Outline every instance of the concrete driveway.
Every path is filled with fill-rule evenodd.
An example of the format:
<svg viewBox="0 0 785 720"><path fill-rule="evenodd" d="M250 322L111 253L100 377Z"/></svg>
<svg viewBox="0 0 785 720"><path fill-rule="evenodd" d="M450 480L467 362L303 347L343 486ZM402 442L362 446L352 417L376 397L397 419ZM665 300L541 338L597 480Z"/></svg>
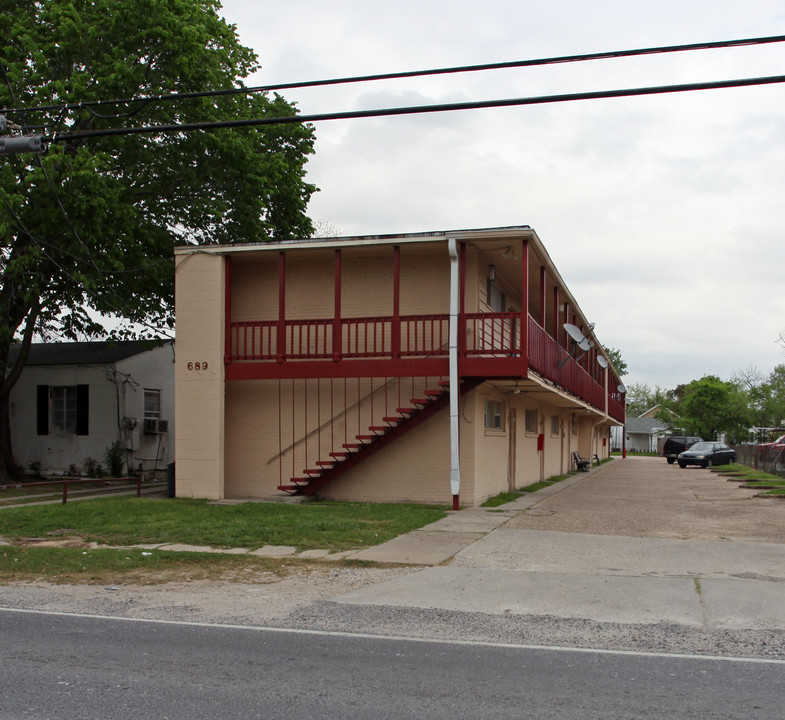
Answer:
<svg viewBox="0 0 785 720"><path fill-rule="evenodd" d="M372 550L378 559L392 559L400 550L416 563L418 540L424 547L437 547L442 532L449 560L426 570L336 598L338 602L387 605L505 614L540 615L620 623L666 623L716 629L785 629L785 500L753 498L754 493L705 469L669 466L663 458L633 457L613 462L495 510L467 509L390 544Z"/></svg>

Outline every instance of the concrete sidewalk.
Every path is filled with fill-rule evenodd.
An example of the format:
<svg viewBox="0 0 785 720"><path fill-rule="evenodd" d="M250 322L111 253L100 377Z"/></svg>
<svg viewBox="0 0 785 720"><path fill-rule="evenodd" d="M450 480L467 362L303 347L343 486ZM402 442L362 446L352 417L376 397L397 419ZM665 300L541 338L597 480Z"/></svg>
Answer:
<svg viewBox="0 0 785 720"><path fill-rule="evenodd" d="M383 562L403 562L435 566L380 584L347 593L333 600L346 604L398 606L510 615L541 615L616 623L669 624L716 629L785 630L785 543L735 540L720 536L710 539L691 539L669 535L666 519L662 537L528 529L520 526L528 515L547 524L550 514L565 526L571 513L585 522L587 492L601 505L602 492L618 493L617 475L640 470L647 481L673 484L662 488L670 497L683 491L722 510L724 504L746 499L736 487L702 469L699 475L674 475L670 468L628 459L597 468L495 509L470 508L384 544L355 553L352 557ZM690 522L700 536L702 524L712 530L717 522L700 503ZM767 507L768 515L781 516L785 524L785 503ZM608 495L607 502L623 507L630 501L629 493L624 497ZM657 514L657 506L651 503L639 512Z"/></svg>
<svg viewBox="0 0 785 720"><path fill-rule="evenodd" d="M530 508L542 501L583 481L603 469L600 465L586 472L578 473L560 482L532 493L522 494L519 499L495 508L470 508L448 513L447 517L382 544L352 553L350 557L354 559L390 563L400 563L431 566L444 563L461 551L503 525L520 512Z"/></svg>

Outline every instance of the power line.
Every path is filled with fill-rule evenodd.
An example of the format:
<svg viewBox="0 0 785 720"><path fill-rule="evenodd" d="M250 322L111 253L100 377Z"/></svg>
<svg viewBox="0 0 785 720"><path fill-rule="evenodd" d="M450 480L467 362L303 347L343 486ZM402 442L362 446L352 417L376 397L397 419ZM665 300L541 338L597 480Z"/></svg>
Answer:
<svg viewBox="0 0 785 720"><path fill-rule="evenodd" d="M143 107L153 102L157 102L275 91L377 81L494 70L541 66L672 53L760 45L785 42L785 35L773 36L633 49L551 57L525 60L450 67L425 70L407 71L265 85L186 93L177 93L121 99L101 100L26 108L0 109L0 113L17 114L58 110L72 110L85 109L102 118L113 117L98 114L91 108L120 104L143 103ZM122 117L135 114L143 108L138 109L116 117Z"/></svg>
<svg viewBox="0 0 785 720"><path fill-rule="evenodd" d="M785 75L662 86L624 89L481 101L364 110L330 113L236 120L106 129L71 133L57 133L41 138L46 142L61 142L101 137L140 134L193 131L281 124L310 123L331 120L339 120L446 112L452 111L549 104L574 101L630 97L755 86L785 83Z"/></svg>

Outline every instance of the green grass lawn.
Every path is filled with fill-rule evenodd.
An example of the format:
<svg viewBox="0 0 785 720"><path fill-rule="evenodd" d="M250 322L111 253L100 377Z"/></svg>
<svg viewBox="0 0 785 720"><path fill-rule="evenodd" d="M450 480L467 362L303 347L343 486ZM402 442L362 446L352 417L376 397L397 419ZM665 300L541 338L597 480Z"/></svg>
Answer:
<svg viewBox="0 0 785 720"><path fill-rule="evenodd" d="M224 548L245 548L252 550L267 545L295 546L298 550L323 549L335 552L376 545L446 516L446 507L401 504L379 504L315 502L294 505L273 503L246 503L235 505L210 505L205 500L114 497L59 504L0 509L0 537L13 544L0 547L0 581L45 579L60 582L159 582L171 579L198 579L215 577L248 579L264 572L282 572L282 568L306 562L292 558L268 559L253 556L149 550L138 548L39 547L31 539L89 542L110 546L132 546L142 544L177 543Z"/></svg>
<svg viewBox="0 0 785 720"><path fill-rule="evenodd" d="M205 500L114 497L51 505L0 509L0 536L12 540L45 536L56 531L59 537L74 537L109 545L164 543L181 543L229 548L236 547L257 548L267 544L296 546L298 550L315 549L346 550L380 543L445 516L445 508L421 505L314 502L295 505L272 503L246 503L235 505L210 505Z"/></svg>
<svg viewBox="0 0 785 720"><path fill-rule="evenodd" d="M737 463L723 466L712 467L712 471L719 474L732 482L739 482L741 487L752 489L758 487L762 490L761 495L785 495L785 478L758 470Z"/></svg>

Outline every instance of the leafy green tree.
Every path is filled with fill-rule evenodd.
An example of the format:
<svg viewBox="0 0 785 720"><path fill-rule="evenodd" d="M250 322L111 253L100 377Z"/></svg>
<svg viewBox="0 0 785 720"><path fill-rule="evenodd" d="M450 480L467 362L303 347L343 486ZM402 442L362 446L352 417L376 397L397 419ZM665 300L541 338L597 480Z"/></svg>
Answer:
<svg viewBox="0 0 785 720"><path fill-rule="evenodd" d="M655 416L659 418L660 413L665 412L666 417L672 418L671 406L673 405L673 399L669 391L657 386L652 390L647 384L640 384L632 383L627 388L627 417L638 417L657 406L660 410Z"/></svg>
<svg viewBox="0 0 785 720"><path fill-rule="evenodd" d="M20 373L33 337L51 335L72 339L100 336L104 331L89 310L145 324L153 335L173 324L173 247L177 244L229 243L311 236L313 229L305 208L315 188L304 181L306 157L313 152L313 128L299 123L205 132L173 132L68 140L67 133L106 129L294 115L297 109L277 95L250 93L147 102L131 100L92 107L78 103L232 89L258 67L254 52L240 44L234 27L219 17L217 0L18 0L5 3L0 18L0 112L29 134L66 135L43 155L0 156L0 362L4 366L0 394L0 481L14 470L9 433L9 394Z"/></svg>
<svg viewBox="0 0 785 720"><path fill-rule="evenodd" d="M620 378L627 374L627 363L622 358L620 350L603 346L603 350L613 366L616 370Z"/></svg>
<svg viewBox="0 0 785 720"><path fill-rule="evenodd" d="M771 426L785 426L785 365L780 365L776 366L770 374L764 386L768 396L768 404L769 412L768 419Z"/></svg>
<svg viewBox="0 0 785 720"><path fill-rule="evenodd" d="M751 420L747 396L740 387L732 383L723 381L715 376L705 376L699 380L695 380L685 386L681 386L680 399L677 405L679 421L686 433L703 437L707 439L714 439L724 432L730 441L735 442L747 439Z"/></svg>

